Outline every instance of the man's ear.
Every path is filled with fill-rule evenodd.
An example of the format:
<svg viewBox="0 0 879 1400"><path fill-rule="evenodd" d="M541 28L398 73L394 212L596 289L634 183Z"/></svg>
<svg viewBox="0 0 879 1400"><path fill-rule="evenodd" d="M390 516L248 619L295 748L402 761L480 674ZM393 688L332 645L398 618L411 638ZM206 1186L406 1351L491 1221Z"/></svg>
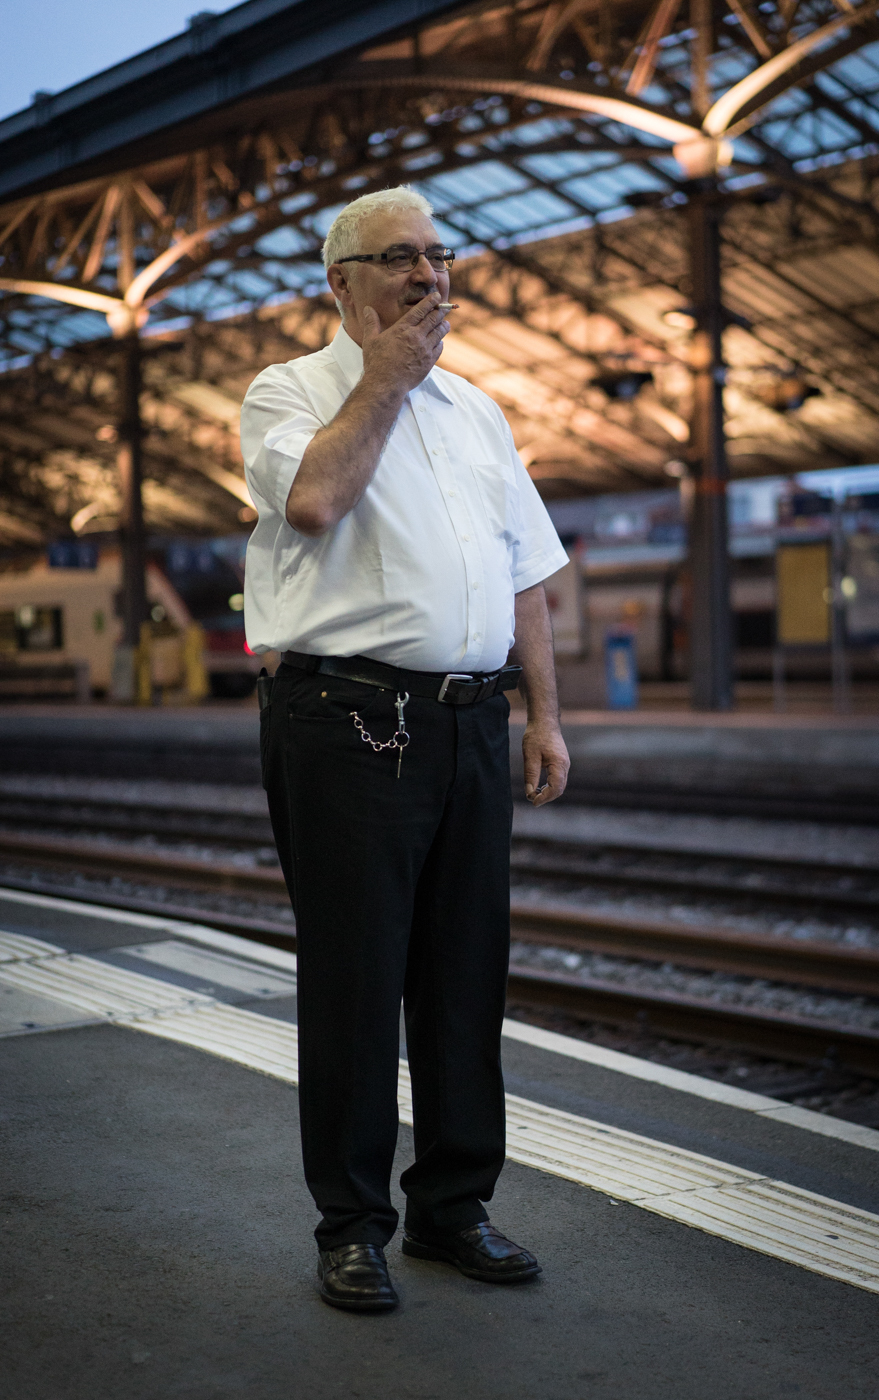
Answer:
<svg viewBox="0 0 879 1400"><path fill-rule="evenodd" d="M345 307L351 306L351 290L349 277L345 268L339 264L332 264L326 271L327 280L335 298Z"/></svg>

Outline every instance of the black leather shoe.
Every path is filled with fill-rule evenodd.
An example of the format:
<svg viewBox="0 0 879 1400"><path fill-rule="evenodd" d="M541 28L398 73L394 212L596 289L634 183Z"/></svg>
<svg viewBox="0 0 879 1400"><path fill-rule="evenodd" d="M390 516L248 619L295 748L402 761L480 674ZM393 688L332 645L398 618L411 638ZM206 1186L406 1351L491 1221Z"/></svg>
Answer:
<svg viewBox="0 0 879 1400"><path fill-rule="evenodd" d="M320 1294L322 1300L332 1306L346 1310L370 1312L387 1311L397 1307L399 1300L390 1279L383 1249L372 1244L349 1244L319 1253L318 1274L321 1281Z"/></svg>
<svg viewBox="0 0 879 1400"><path fill-rule="evenodd" d="M407 1228L402 1243L402 1252L410 1257L447 1262L457 1267L462 1274L480 1281L496 1283L518 1283L534 1277L541 1272L541 1267L533 1254L509 1240L487 1221L457 1232L421 1234L417 1235Z"/></svg>

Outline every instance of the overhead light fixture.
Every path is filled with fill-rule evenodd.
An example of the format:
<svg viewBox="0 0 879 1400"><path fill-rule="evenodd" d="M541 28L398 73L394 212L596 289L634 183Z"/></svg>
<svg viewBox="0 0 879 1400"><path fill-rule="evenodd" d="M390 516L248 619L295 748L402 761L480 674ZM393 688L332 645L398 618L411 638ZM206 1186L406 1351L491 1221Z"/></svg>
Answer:
<svg viewBox="0 0 879 1400"><path fill-rule="evenodd" d="M696 330L697 320L695 309L687 307L677 307L666 310L662 315L662 320L669 326L673 328L688 331Z"/></svg>
<svg viewBox="0 0 879 1400"><path fill-rule="evenodd" d="M779 374L768 382L755 386L754 395L769 407L780 413L790 412L800 408L807 398L818 396L821 392L817 387L806 382L802 374L795 372L787 374Z"/></svg>
<svg viewBox="0 0 879 1400"><path fill-rule="evenodd" d="M92 520L111 516L111 512L105 503L93 502L82 507L74 513L70 520L70 526L74 533L79 534Z"/></svg>
<svg viewBox="0 0 879 1400"><path fill-rule="evenodd" d="M598 377L594 382L597 387L601 388L610 399L627 402L634 399L646 383L652 382L653 378L652 372L646 371L632 371L626 370L616 373L606 374Z"/></svg>

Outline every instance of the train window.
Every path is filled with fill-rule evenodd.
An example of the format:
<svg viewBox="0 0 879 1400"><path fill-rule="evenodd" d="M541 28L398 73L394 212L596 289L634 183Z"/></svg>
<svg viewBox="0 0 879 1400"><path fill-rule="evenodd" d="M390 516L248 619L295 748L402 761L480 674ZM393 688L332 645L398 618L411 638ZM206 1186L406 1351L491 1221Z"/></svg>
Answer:
<svg viewBox="0 0 879 1400"><path fill-rule="evenodd" d="M24 605L16 610L14 615L17 646L21 651L49 651L63 648L63 630L62 609Z"/></svg>
<svg viewBox="0 0 879 1400"><path fill-rule="evenodd" d="M772 611L737 611L733 617L735 637L735 645L741 649L771 649L775 643L775 616Z"/></svg>

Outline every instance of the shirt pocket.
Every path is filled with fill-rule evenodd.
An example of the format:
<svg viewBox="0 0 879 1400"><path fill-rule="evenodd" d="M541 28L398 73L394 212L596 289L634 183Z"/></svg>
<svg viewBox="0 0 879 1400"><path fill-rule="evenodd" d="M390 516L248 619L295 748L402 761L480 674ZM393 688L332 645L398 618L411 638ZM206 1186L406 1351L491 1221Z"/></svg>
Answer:
<svg viewBox="0 0 879 1400"><path fill-rule="evenodd" d="M493 535L503 540L508 549L514 549L518 542L520 533L520 506L518 486L505 464L497 461L471 462L471 469L488 527Z"/></svg>

